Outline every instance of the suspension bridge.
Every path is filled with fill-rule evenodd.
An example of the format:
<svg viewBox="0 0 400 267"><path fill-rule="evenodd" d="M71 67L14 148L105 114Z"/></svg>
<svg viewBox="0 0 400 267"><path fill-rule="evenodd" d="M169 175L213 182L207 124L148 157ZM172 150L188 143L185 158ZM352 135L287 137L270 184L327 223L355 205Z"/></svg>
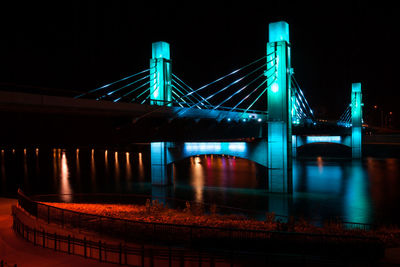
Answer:
<svg viewBox="0 0 400 267"><path fill-rule="evenodd" d="M194 88L172 71L170 45L165 42L156 42L152 44L152 57L148 68L69 99L61 99L42 96L27 100L30 107L46 105L59 108L89 110L100 109L106 112L124 112L135 115L135 122L143 119L152 120L163 116L169 120L190 118L194 120L211 119L222 123L220 127L227 124L240 123L242 128L252 128L252 140L232 141L229 133L224 141L221 137L216 141L211 139L200 142L171 142L163 140L154 140L151 144L151 165L152 185L165 185L170 183L168 176L167 165L182 158L203 154L220 154L236 156L254 161L268 168L268 192L292 193L292 157L296 156L297 148L305 144L319 142L338 143L352 148L353 159L361 158L362 114L362 102L361 83L353 83L349 104L347 108L340 117L335 126L344 130L334 134L330 133L322 135L312 134L293 135L293 128L309 127L318 127L319 122L315 118L314 113L304 93L296 79L291 64L291 48L289 38L289 24L282 21L269 24L269 41L266 46L266 54L259 58L198 88ZM13 96L3 96L1 101L11 103Z"/></svg>

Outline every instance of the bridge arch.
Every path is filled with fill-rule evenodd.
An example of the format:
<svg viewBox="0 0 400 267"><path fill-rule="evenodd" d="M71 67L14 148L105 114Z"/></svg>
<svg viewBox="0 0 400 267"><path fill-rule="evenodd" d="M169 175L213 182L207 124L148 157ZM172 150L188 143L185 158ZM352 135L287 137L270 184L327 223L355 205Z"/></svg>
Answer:
<svg viewBox="0 0 400 267"><path fill-rule="evenodd" d="M168 164L191 157L201 155L224 155L236 157L246 159L252 161L263 166L267 166L267 156L263 148L268 144L264 141L257 142L187 142L180 144L176 144L168 148L168 152L167 163Z"/></svg>
<svg viewBox="0 0 400 267"><path fill-rule="evenodd" d="M167 165L174 162L190 157L200 155L227 155L250 160L260 165L267 167L267 154L266 152L267 144L266 140L259 140L251 142L190 142L180 143L158 142L151 142L151 162L152 184L157 185L161 185L168 184L167 169Z"/></svg>

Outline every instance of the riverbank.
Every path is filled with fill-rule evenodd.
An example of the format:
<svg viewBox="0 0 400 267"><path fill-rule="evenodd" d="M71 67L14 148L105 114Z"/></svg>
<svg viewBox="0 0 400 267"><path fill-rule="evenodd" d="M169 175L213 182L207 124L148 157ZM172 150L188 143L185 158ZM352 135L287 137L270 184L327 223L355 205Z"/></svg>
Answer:
<svg viewBox="0 0 400 267"><path fill-rule="evenodd" d="M14 205L18 202L14 199L0 198L0 258L11 264L18 264L18 266L98 266L114 266L116 265L107 264L96 261L84 259L78 256L66 255L65 253L55 252L52 250L36 247L16 235L11 228L12 224L12 216L10 215L11 205ZM389 266L400 265L400 247L386 249L384 258L379 262L379 266Z"/></svg>

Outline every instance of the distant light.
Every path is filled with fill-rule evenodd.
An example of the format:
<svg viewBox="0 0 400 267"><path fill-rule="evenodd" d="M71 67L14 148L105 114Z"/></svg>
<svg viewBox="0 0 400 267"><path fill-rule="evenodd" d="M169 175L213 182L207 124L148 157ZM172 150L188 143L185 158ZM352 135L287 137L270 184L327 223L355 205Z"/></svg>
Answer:
<svg viewBox="0 0 400 267"><path fill-rule="evenodd" d="M228 118L227 121L230 122L231 120L231 118Z"/></svg>
<svg viewBox="0 0 400 267"><path fill-rule="evenodd" d="M376 105L374 105L374 109L377 109L379 107Z"/></svg>
<svg viewBox="0 0 400 267"><path fill-rule="evenodd" d="M393 113L394 112L389 112L389 115L392 115Z"/></svg>
<svg viewBox="0 0 400 267"><path fill-rule="evenodd" d="M244 118L241 120L244 122L246 122L246 119Z"/></svg>
<svg viewBox="0 0 400 267"><path fill-rule="evenodd" d="M257 121L260 122L263 120L260 118L259 117Z"/></svg>

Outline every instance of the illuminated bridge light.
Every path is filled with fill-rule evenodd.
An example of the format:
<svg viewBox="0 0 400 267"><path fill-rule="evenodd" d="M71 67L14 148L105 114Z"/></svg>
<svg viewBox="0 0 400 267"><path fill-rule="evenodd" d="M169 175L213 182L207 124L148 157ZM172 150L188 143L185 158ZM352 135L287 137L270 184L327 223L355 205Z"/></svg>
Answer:
<svg viewBox="0 0 400 267"><path fill-rule="evenodd" d="M209 152L217 153L221 151L221 143L201 143L187 142L189 143L185 143L184 148L186 151L191 152L195 151L200 152Z"/></svg>
<svg viewBox="0 0 400 267"><path fill-rule="evenodd" d="M184 145L184 149L187 153L210 154L229 154L229 152L245 152L247 147L245 142L211 142L207 143L203 142L186 142Z"/></svg>
<svg viewBox="0 0 400 267"><path fill-rule="evenodd" d="M306 141L308 143L324 142L335 143L341 143L341 136L307 136Z"/></svg>
<svg viewBox="0 0 400 267"><path fill-rule="evenodd" d="M246 144L243 142L238 142L236 143L229 143L228 147L229 151L238 152L244 152L246 149Z"/></svg>
<svg viewBox="0 0 400 267"><path fill-rule="evenodd" d="M279 88L278 84L276 83L274 83L271 87L271 91L274 93L278 92Z"/></svg>

